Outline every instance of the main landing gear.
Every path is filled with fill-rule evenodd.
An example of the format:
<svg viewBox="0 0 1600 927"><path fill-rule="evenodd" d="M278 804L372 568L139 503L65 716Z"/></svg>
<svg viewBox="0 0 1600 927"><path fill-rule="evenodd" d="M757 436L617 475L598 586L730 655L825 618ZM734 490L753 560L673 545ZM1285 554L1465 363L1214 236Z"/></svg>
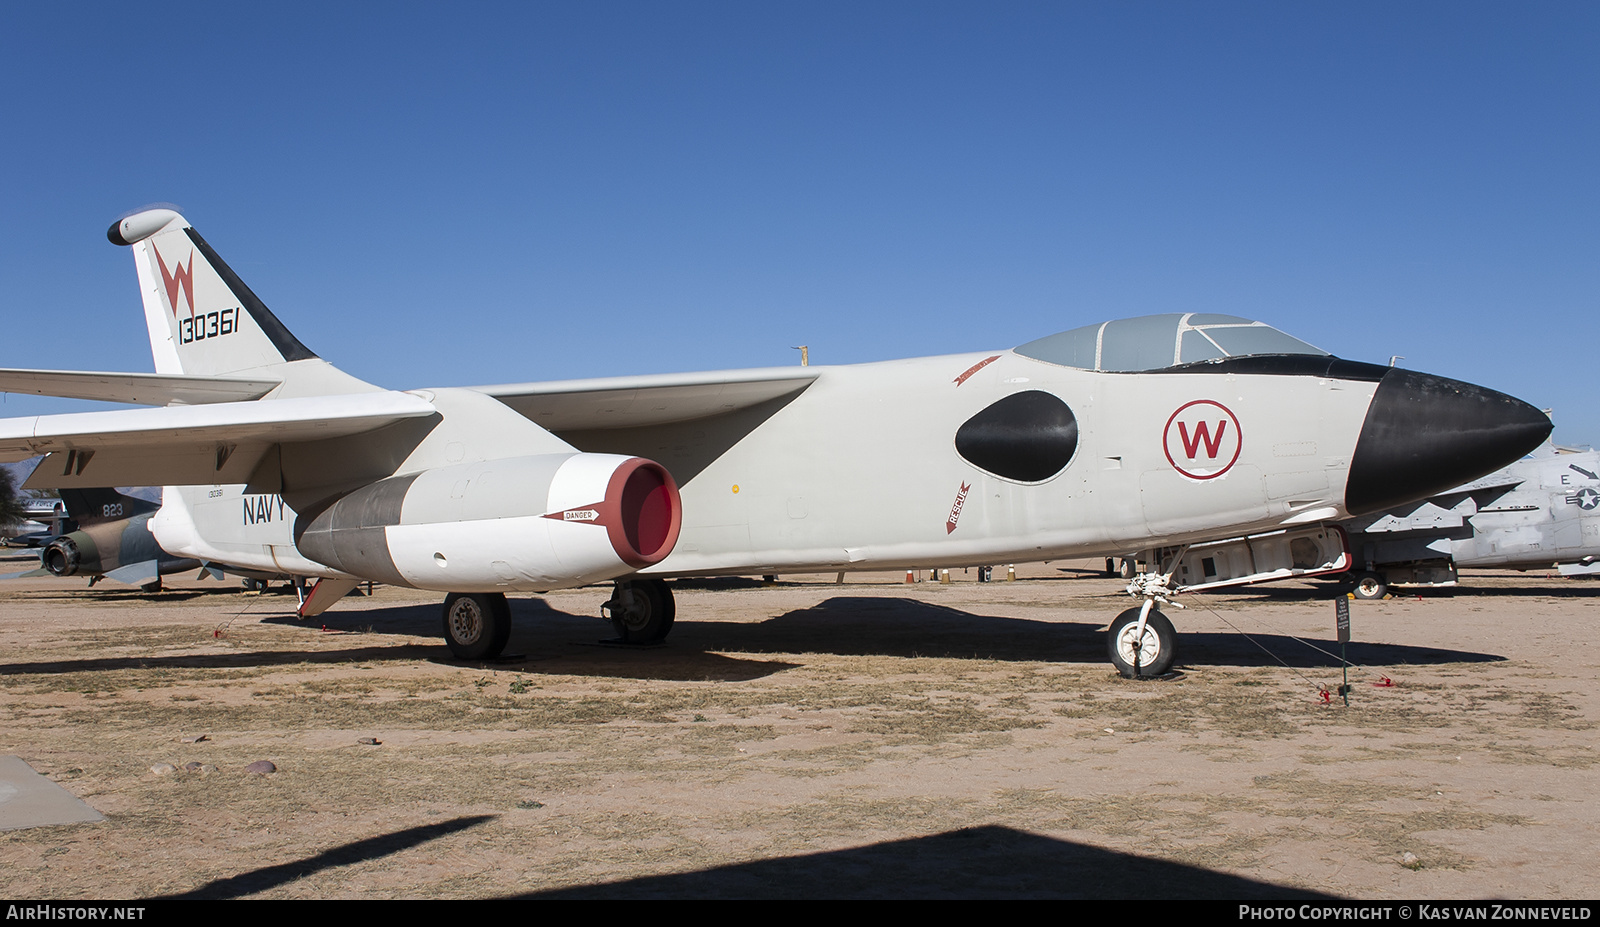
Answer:
<svg viewBox="0 0 1600 927"><path fill-rule="evenodd" d="M451 593L445 600L443 606L443 628L446 642L454 657L464 660L491 659L500 655L509 641L510 631L510 611L505 595L500 593Z"/></svg>
<svg viewBox="0 0 1600 927"><path fill-rule="evenodd" d="M1353 571L1349 574L1350 590L1356 599L1370 600L1381 599L1388 591L1388 584L1384 575L1380 573L1371 571Z"/></svg>
<svg viewBox="0 0 1600 927"><path fill-rule="evenodd" d="M602 605L602 610L610 619L619 642L633 644L654 644L664 639L671 630L675 616L675 603L671 590L662 579L635 579L616 581L612 598Z"/></svg>
<svg viewBox="0 0 1600 927"><path fill-rule="evenodd" d="M444 638L453 656L461 660L487 660L500 656L509 641L511 626L509 604L502 593L451 593L444 601L442 612ZM671 630L676 615L673 593L663 579L635 579L617 581L611 598L602 606L616 633L619 642L631 644L654 644L664 639Z"/></svg>

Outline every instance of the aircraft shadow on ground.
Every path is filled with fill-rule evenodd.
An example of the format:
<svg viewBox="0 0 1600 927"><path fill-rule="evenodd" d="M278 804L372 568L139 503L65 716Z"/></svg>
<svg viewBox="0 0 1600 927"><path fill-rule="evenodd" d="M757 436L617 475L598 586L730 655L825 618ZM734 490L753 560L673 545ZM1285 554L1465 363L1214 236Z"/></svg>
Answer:
<svg viewBox="0 0 1600 927"><path fill-rule="evenodd" d="M546 899L759 898L903 899L932 898L1193 899L1335 901L1338 897L1154 858L1129 854L998 826L984 826L830 852L766 859L692 872L653 876L532 893L519 897ZM338 875L329 870L392 856L495 820L495 815L475 815L407 829L340 845L312 856L217 879L188 891L156 899L234 899L267 891L297 881L314 890L320 884L336 895Z"/></svg>
<svg viewBox="0 0 1600 927"><path fill-rule="evenodd" d="M1011 898L1112 899L1336 900L1333 896L1249 879L1198 867L1027 833L1002 826L984 826L836 851L761 860L694 872L654 876L528 894L525 898L600 899L693 898L898 899Z"/></svg>
<svg viewBox="0 0 1600 927"><path fill-rule="evenodd" d="M714 651L795 653L816 652L856 655L967 658L999 660L1106 663L1105 625L986 616L906 598L835 597L810 608L792 611L765 622L746 625L678 620L670 646ZM1337 642L1310 640L1325 653L1287 635L1251 633L1249 638L1230 632L1184 633L1179 625L1179 666L1264 666L1327 667L1339 665ZM1428 664L1502 661L1505 657L1468 651L1400 645L1352 642L1345 652L1350 662L1365 665Z"/></svg>
<svg viewBox="0 0 1600 927"><path fill-rule="evenodd" d="M408 661L425 660L437 655L431 647L415 644L400 646L377 646L327 651L230 651L221 653L142 657L95 658L0 664L0 676L36 674L57 674L134 669L166 669L181 668L196 669L318 664L347 664L355 662Z"/></svg>
<svg viewBox="0 0 1600 927"><path fill-rule="evenodd" d="M302 629L307 635L348 634L353 646L332 650L245 650L164 656L70 659L0 665L0 676L146 668L195 668L424 660L449 665L474 665L525 672L637 679L745 681L776 674L797 664L753 655L808 653L911 658L922 657L1103 664L1107 661L1103 625L982 615L907 598L841 596L758 623L696 621L680 617L666 645L653 647L610 647L600 643L611 636L609 626L593 617L559 611L540 598L512 599L513 631L506 658L494 661L455 661L442 643L382 644L383 635L440 639L440 607L430 604L330 612L306 621L287 613L260 618L262 623ZM1205 666L1321 668L1339 666L1338 644L1272 633L1182 632L1180 615L1178 668ZM1352 664L1367 666L1499 662L1503 656L1468 651L1355 641L1346 647L1345 656Z"/></svg>
<svg viewBox="0 0 1600 927"><path fill-rule="evenodd" d="M230 649L207 653L49 660L23 663L0 663L0 676L169 668L198 669L210 668L424 661L453 666L477 666L535 674L544 673L638 679L693 681L744 681L768 676L797 666L777 659L749 659L672 646L631 648L602 646L601 641L614 636L609 623L552 609L544 599L512 599L513 633L505 658L492 661L458 661L443 644L440 609L437 604L383 607L363 610L332 611L308 620L293 615L291 599L286 613L253 616L259 623L293 629L326 640L335 634L352 645L336 649L274 650ZM383 636L407 637L403 643L384 642ZM431 639L428 643L415 643L416 636Z"/></svg>
<svg viewBox="0 0 1600 927"><path fill-rule="evenodd" d="M1529 575L1524 579L1519 577L1517 585L1474 586L1469 576L1456 586L1391 586L1390 593L1396 599L1437 599L1519 597L1574 598L1600 597L1600 582ZM1253 601L1298 602L1336 599L1346 591L1338 583L1329 582L1320 584L1292 585L1278 585L1270 584L1226 590L1218 598L1239 598Z"/></svg>
<svg viewBox="0 0 1600 927"><path fill-rule="evenodd" d="M304 879L316 881L320 875L328 879L329 895L337 894L336 876L326 874L326 870L390 856L423 844L479 825L494 819L494 815L477 815L416 827L342 845L313 856L292 862L263 868L216 880L184 893L158 897L157 900L186 899L232 899L269 890L284 884Z"/></svg>
<svg viewBox="0 0 1600 927"><path fill-rule="evenodd" d="M183 602L220 596L237 596L240 590L233 588L198 589L191 587L164 590L157 592L145 592L138 588L105 583L94 587L64 588L45 590L36 589L13 593L17 598L32 601L69 601L99 605L123 603L154 605ZM286 595L287 607L292 611L297 600L291 595Z"/></svg>

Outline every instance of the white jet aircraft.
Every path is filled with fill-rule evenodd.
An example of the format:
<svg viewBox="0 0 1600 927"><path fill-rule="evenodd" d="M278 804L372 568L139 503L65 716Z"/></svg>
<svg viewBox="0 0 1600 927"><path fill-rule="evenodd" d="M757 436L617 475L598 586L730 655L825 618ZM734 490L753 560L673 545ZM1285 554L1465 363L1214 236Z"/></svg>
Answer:
<svg viewBox="0 0 1600 927"><path fill-rule="evenodd" d="M0 370L0 388L161 407L0 420L0 460L49 454L26 485L39 488L166 484L166 503L151 527L169 553L321 579L302 611L315 615L364 579L444 592L444 637L461 659L497 656L510 635L506 592L538 592L615 579L608 610L625 641L660 641L675 616L666 577L951 567L1144 552L1150 567L1128 590L1144 601L1112 622L1107 652L1124 675L1158 675L1172 665L1176 634L1157 607L1184 588L1348 568L1342 533L1323 524L1422 498L1499 468L1539 445L1551 428L1546 415L1513 397L1450 379L1339 359L1257 321L1189 312L1104 322L999 351L833 367L798 367L405 391L384 390L336 370L297 340L177 211L152 207L118 220L107 236L134 251L156 374Z"/></svg>

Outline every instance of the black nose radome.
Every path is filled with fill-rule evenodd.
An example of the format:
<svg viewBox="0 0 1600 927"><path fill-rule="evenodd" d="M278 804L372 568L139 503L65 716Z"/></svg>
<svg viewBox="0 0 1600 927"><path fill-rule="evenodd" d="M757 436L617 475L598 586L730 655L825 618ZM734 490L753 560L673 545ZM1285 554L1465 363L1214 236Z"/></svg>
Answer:
<svg viewBox="0 0 1600 927"><path fill-rule="evenodd" d="M1395 368L1383 375L1370 406L1352 460L1346 490L1346 507L1351 515L1371 514L1448 490L1510 464L1538 446L1553 429L1550 419L1536 408L1509 395L1459 381Z"/></svg>

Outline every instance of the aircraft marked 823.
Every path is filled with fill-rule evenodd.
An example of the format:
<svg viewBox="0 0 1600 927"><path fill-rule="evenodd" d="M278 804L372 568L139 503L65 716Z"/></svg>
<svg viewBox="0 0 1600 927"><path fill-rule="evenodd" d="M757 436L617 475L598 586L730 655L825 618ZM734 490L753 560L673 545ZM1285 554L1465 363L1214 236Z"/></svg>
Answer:
<svg viewBox="0 0 1600 927"><path fill-rule="evenodd" d="M1545 438L1551 423L1535 408L1496 391L1420 373L1339 359L1259 322L1218 314L1174 313L1089 325L1007 350L846 366L808 366L393 392L348 376L306 348L176 211L149 207L118 220L107 237L134 250L156 374L0 371L0 387L165 407L0 420L0 459L61 454L71 465L39 466L30 487L168 484L153 530L169 552L323 578L303 608L313 614L365 579L443 592L446 643L464 659L498 654L510 634L506 592L534 592L612 580L611 619L624 640L661 640L675 615L665 577L969 566L1172 549L1129 589L1143 602L1117 618L1107 639L1108 655L1125 675L1160 673L1172 664L1175 634L1158 609L1192 565L1181 552L1206 543L1203 584L1238 580L1237 559L1213 542L1250 534L1256 554L1279 550L1282 567L1251 576L1344 569L1343 536L1322 523L1424 497L1512 462ZM220 517L206 487L221 485L280 495L295 520L269 543L245 537L235 509ZM158 246L169 254L194 249L185 280L193 317L231 311L237 322L227 337L185 340ZM549 516L593 507L592 521ZM951 508L951 486L968 487Z"/></svg>

